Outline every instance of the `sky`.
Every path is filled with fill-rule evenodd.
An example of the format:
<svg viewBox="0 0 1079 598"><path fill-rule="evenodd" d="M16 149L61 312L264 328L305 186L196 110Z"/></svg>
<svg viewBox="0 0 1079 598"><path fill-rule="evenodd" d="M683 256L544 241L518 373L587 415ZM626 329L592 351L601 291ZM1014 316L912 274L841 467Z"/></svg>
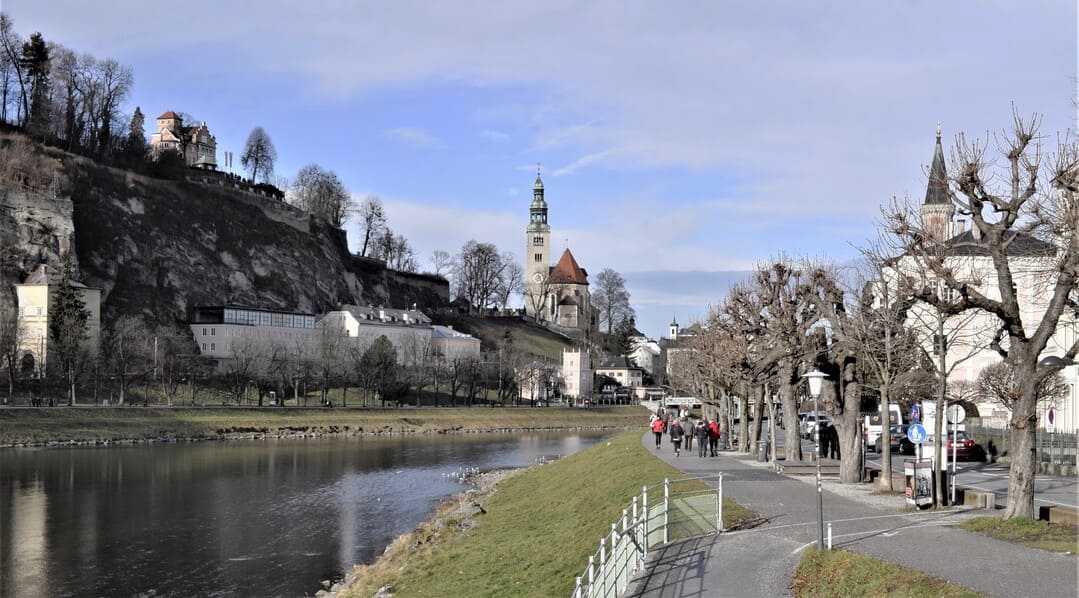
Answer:
<svg viewBox="0 0 1079 598"><path fill-rule="evenodd" d="M875 237L881 208L894 197L922 201L939 121L947 148L958 132L985 139L1011 123L1013 104L1022 114L1041 113L1047 141L1076 124L1077 2L1064 0L848 1L677 2L599 1L430 2L396 1L229 2L194 0L167 7L143 0L0 0L22 36L41 30L46 40L134 67L136 85L127 110L139 105L149 120L167 110L183 111L207 122L222 151L240 154L250 129L262 125L278 149L277 175L289 178L309 162L334 170L357 199L376 193L385 203L389 226L410 240L423 269L436 249L455 253L471 238L524 256L530 190L540 163L552 230L552 260L567 246L590 275L610 267L624 275L641 331L664 336L672 318L684 325L704 316L747 271L780 255L849 262ZM358 228L348 224L350 243L356 248Z"/></svg>

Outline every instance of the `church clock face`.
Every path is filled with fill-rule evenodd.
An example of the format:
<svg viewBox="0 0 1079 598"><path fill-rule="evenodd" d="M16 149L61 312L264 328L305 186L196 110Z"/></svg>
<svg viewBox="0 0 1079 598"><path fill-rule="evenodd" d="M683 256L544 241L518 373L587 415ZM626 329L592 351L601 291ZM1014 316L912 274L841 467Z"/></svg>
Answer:
<svg viewBox="0 0 1079 598"><path fill-rule="evenodd" d="M542 274L538 272L533 275L533 280L536 284L542 282Z"/></svg>

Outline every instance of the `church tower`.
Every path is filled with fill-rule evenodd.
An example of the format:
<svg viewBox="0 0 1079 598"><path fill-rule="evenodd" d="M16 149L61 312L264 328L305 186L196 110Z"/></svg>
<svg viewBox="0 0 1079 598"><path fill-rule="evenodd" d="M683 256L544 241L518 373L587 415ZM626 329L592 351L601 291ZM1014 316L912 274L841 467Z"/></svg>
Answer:
<svg viewBox="0 0 1079 598"><path fill-rule="evenodd" d="M540 175L539 167L537 167L537 177L533 186L533 199L530 205L530 218L526 233L526 273L525 308L526 314L535 316L539 312L543 311L547 293L548 279L550 268L550 228L548 222L548 208L544 196L544 187Z"/></svg>
<svg viewBox="0 0 1079 598"><path fill-rule="evenodd" d="M955 209L948 187L948 181L941 140L941 128L939 122L937 128L935 150L930 170L925 200L921 208L922 228L926 237L937 242L942 242L951 238L953 229L952 222L955 213Z"/></svg>

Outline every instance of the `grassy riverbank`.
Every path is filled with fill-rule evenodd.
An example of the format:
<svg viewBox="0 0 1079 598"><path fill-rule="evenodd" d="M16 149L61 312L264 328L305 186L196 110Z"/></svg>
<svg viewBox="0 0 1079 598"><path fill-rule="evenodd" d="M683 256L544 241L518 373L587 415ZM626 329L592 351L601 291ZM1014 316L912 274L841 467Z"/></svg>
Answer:
<svg viewBox="0 0 1079 598"><path fill-rule="evenodd" d="M422 596L568 596L599 541L641 487L661 482L664 477L680 478L686 475L652 456L641 444L641 429L619 434L595 447L550 464L538 466L500 482L495 493L471 498L484 510L470 517L471 523L457 528L453 508L444 509L431 521L396 542L378 563L360 568L351 575L358 580L342 595L369 598L382 586L392 585L395 598ZM724 503L726 525L733 526L753 518L751 513L730 501Z"/></svg>
<svg viewBox="0 0 1079 598"><path fill-rule="evenodd" d="M0 446L39 446L52 444L195 439L220 439L244 436L284 436L334 434L372 434L492 431L511 429L622 428L629 426L645 426L648 414L640 406L597 409L541 408L434 408L366 409L228 408L57 407L51 408L0 409Z"/></svg>

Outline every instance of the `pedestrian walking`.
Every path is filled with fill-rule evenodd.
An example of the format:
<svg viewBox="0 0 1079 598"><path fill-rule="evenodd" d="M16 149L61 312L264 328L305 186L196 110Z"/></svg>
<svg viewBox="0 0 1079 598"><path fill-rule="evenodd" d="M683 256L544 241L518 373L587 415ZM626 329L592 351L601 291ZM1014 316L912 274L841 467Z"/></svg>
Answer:
<svg viewBox="0 0 1079 598"><path fill-rule="evenodd" d="M696 434L698 442L698 449L699 457L701 458L705 457L707 451L709 439L709 427L708 429L707 421L702 418L698 423L696 430Z"/></svg>
<svg viewBox="0 0 1079 598"><path fill-rule="evenodd" d="M709 430L708 434L710 453L712 457L716 457L718 454L718 443L720 436L720 430L718 422L714 419L709 421L708 426Z"/></svg>
<svg viewBox="0 0 1079 598"><path fill-rule="evenodd" d="M693 420L687 419L684 427L685 437L685 448L688 452L692 450L692 446L695 435L695 426Z"/></svg>
<svg viewBox="0 0 1079 598"><path fill-rule="evenodd" d="M661 445L661 440L666 427L662 418L658 417L652 421L652 430L655 436L656 450L659 450Z"/></svg>
<svg viewBox="0 0 1079 598"><path fill-rule="evenodd" d="M670 428L670 435L676 457L680 457L680 451L684 435L684 431L678 419L674 419L671 423Z"/></svg>

